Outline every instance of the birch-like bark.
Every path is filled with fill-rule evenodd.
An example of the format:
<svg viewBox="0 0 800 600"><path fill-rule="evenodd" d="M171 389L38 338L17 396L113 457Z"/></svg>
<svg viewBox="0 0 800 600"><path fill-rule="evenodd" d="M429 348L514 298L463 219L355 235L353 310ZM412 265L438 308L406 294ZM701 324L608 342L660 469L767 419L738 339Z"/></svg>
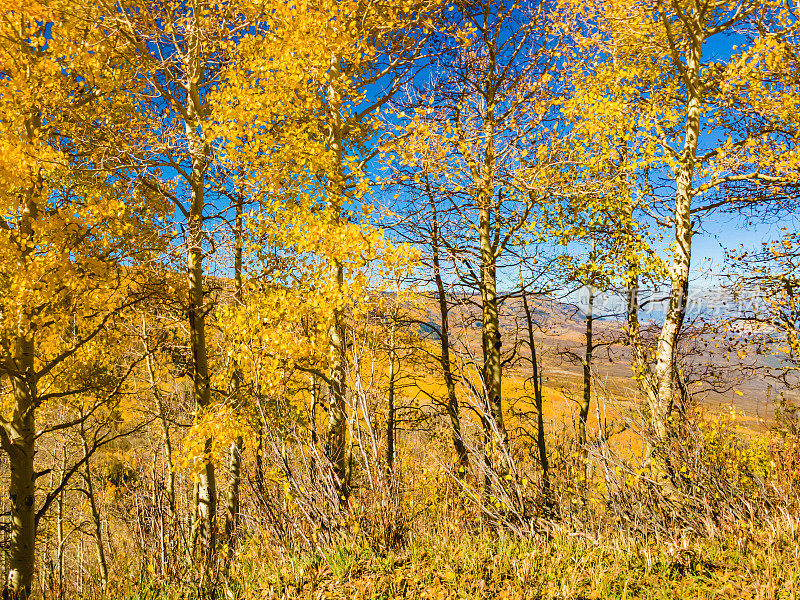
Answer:
<svg viewBox="0 0 800 600"><path fill-rule="evenodd" d="M225 542L228 546L228 554L225 566L226 570L232 560L235 547L236 534L238 526L240 506L241 468L241 456L244 448L243 437L239 434L229 448L229 480L228 491L225 501L225 526L224 530ZM243 299L243 266L242 262L243 254L243 193L237 194L236 205L234 240L234 279L235 287L234 302L241 303ZM234 403L240 403L241 376L238 365L234 364L231 386Z"/></svg>
<svg viewBox="0 0 800 600"><path fill-rule="evenodd" d="M13 344L12 355L6 369L11 381L14 406L11 421L2 425L2 444L9 458L10 542L8 561L7 593L11 598L26 600L30 597L34 572L36 524L34 459L35 453L35 412L37 404L34 357L35 349L33 330L23 318ZM40 175L36 183L27 194L18 226L19 243L27 245L22 249L22 255L26 258L34 247L28 243L34 233L33 226L37 213L36 202L43 186ZM37 114L31 127L41 122Z"/></svg>
<svg viewBox="0 0 800 600"><path fill-rule="evenodd" d="M396 377L395 360L395 331L396 323L393 321L390 334L390 340L389 359L390 363L387 418L386 429L387 438L386 457L387 471L391 474L394 465L395 451L395 381Z"/></svg>
<svg viewBox="0 0 800 600"><path fill-rule="evenodd" d="M64 575L64 548L66 539L64 529L65 510L64 491L63 489L58 493L57 508L57 559L58 581L58 596L59 600L63 600L65 594ZM66 446L64 446L63 462L61 468L62 478L63 473L66 468Z"/></svg>
<svg viewBox="0 0 800 600"><path fill-rule="evenodd" d="M492 222L494 211L492 204L494 189L494 169L495 165L494 142L495 128L493 107L490 102L487 107L483 133L485 146L483 170L477 198L479 217L478 227L480 258L480 280L479 284L482 308L483 385L485 390L488 416L493 420L492 431L486 431L490 441L496 433L500 445L507 446L507 438L502 407L502 385L501 336L499 324L499 310L497 296L496 257L492 234Z"/></svg>
<svg viewBox="0 0 800 600"><path fill-rule="evenodd" d="M31 337L18 339L15 344L14 371L11 378L14 403L13 418L6 428L10 445L7 451L10 465L9 493L10 505L10 535L9 568L7 586L10 596L15 599L26 600L30 597L34 570L35 550L35 477L34 473L35 435L35 410L34 343Z"/></svg>
<svg viewBox="0 0 800 600"><path fill-rule="evenodd" d="M188 309L190 340L193 363L193 395L200 419L210 407L211 401L210 375L208 365L205 321L207 309L205 305L202 243L204 238L203 224L205 180L205 173L208 162L208 146L198 131L197 112L190 100L188 110L189 119L185 125L191 157L191 188L189 216L187 230L187 272L189 296ZM200 571L201 587L209 585L216 551L216 510L217 498L215 468L210 459L212 440L207 438L204 447L204 464L198 475L196 499L194 509L195 531L191 538L195 540L194 557ZM197 75L193 72L199 70L199 57L190 52L190 87L196 87Z"/></svg>
<svg viewBox="0 0 800 600"><path fill-rule="evenodd" d="M330 385L327 411L326 454L332 465L338 484L340 494L347 496L346 409L347 381L346 382L347 360L346 335L344 326L345 316L343 311L337 308L329 332L329 338L332 360L330 368ZM341 67L341 57L334 55L331 59L329 78L330 83L327 90L328 112L328 146L334 157L333 168L329 184L330 217L333 225L340 224L344 187L342 126L342 99L339 87L342 76ZM338 289L342 290L344 286L344 269L340 260L333 260Z"/></svg>
<svg viewBox="0 0 800 600"><path fill-rule="evenodd" d="M673 218L675 227L673 256L669 269L671 288L668 308L657 342L654 373L656 384L656 393L650 403L651 419L656 437L663 438L667 433L667 421L672 409L674 393L674 375L677 370L677 341L684 320L688 297L692 232L691 208L693 193L693 184L700 128L702 88L700 78L703 39L697 34L692 34L690 47L687 53L684 76L687 102L684 145L676 168L676 192Z"/></svg>

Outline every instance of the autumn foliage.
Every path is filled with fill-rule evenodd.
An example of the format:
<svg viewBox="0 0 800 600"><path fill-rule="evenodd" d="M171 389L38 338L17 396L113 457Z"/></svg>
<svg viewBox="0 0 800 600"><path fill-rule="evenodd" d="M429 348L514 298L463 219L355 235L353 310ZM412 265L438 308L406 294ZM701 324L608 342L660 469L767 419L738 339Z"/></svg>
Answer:
<svg viewBox="0 0 800 600"><path fill-rule="evenodd" d="M0 448L2 452L0 538L7 578L4 597L250 598L261 597L648 597L667 589L790 598L799 585L796 564L800 470L797 406L799 358L800 43L796 7L786 0L558 0L546 2L483 0L10 1L0 3ZM741 224L766 238L754 245L734 234ZM703 310L693 308L713 291L718 298Z"/></svg>

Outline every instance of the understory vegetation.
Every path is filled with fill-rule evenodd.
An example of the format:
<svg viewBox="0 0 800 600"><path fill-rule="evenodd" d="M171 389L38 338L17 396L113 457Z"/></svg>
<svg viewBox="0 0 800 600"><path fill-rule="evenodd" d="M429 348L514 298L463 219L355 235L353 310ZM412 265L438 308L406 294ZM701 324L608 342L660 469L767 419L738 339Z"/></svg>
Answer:
<svg viewBox="0 0 800 600"><path fill-rule="evenodd" d="M580 465L574 446L552 447L551 498L542 498L537 465L530 465L534 480L510 482L506 487L526 508L509 507L484 493L474 480L460 478L445 454L430 450L436 440L417 435L403 441L395 473L380 473L377 489L370 489L366 481L354 487L341 521L326 530L307 518L310 507L287 486L264 497L248 492L243 493L242 530L219 578L215 596L242 598L503 598L516 599L684 598L789 599L800 593L800 521L798 517L798 439L776 429L771 434L736 431L728 420L706 416L698 424L701 435L664 459L687 465L676 477L633 457L619 458L603 440L593 447L590 482L583 490L575 486ZM189 562L174 554L156 553L162 529L140 517L130 530L150 533L151 538L127 539L127 550L116 557L107 589L87 581L81 597L115 597L129 599L165 599L193 597L198 593ZM256 490L255 481L244 487ZM514 510L526 513L520 520Z"/></svg>

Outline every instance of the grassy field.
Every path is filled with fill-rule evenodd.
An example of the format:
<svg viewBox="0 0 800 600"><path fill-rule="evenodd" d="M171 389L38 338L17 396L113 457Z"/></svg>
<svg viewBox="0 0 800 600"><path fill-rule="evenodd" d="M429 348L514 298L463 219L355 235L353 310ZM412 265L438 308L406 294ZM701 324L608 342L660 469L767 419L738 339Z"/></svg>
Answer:
<svg viewBox="0 0 800 600"><path fill-rule="evenodd" d="M534 538L524 539L494 532L447 527L415 532L404 547L385 553L375 552L365 539L346 537L320 554L309 552L282 553L275 550L271 542L255 537L246 541L233 566L220 597L259 599L266 598L329 599L479 599L650 600L687 599L790 600L800 596L800 530L796 521L783 519L759 531L740 531L712 539L679 545L642 540L617 533L596 538L562 529ZM133 600L182 598L188 591L178 586L161 586L150 581L137 589L117 590L118 597Z"/></svg>

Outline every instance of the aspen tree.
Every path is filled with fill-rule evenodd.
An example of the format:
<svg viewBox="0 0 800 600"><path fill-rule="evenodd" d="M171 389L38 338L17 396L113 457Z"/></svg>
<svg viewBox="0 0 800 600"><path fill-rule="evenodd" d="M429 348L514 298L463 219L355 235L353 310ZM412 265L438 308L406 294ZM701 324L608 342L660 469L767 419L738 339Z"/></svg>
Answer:
<svg viewBox="0 0 800 600"><path fill-rule="evenodd" d="M678 373L677 346L688 303L693 236L707 216L718 210L744 206L754 210L769 204L769 198L781 198L780 187L798 181L798 96L796 78L784 67L797 57L797 35L791 5L781 1L764 3L751 1L691 2L654 0L595 4L567 2L576 19L575 54L584 66L580 98L584 130L601 133L608 122L626 118L633 128L628 139L639 140L644 149L634 168L656 182L663 181L671 192L657 197L665 212L658 225L671 230L667 266L670 294L650 365L641 374L645 376L651 423L658 438L667 435L667 423L672 410ZM712 45L734 33L737 39L721 57L712 52ZM634 350L640 358L647 356L645 349Z"/></svg>
<svg viewBox="0 0 800 600"><path fill-rule="evenodd" d="M319 327L324 324L327 347L323 361L316 342L309 344L315 351L304 359L294 350L293 366L310 371L327 385L325 452L343 497L347 495L348 442L347 438L348 360L347 321L362 292L358 289L366 279L359 272L375 255L379 233L365 222L370 212L358 210L373 186L366 170L394 133L382 122L387 103L412 75L422 47L426 41L426 22L439 3L411 4L318 1L310 4L304 13L292 5L280 7L272 16L274 25L267 37L247 44L238 63L229 76L229 98L250 97L250 109L234 100L229 109L239 129L233 129L227 152L233 162L245 155L256 159L247 166L248 176L263 200L261 220L253 220L253 239L291 249L297 254L287 260L308 267L303 279L313 274L313 278L289 291L283 284L284 275L275 273L275 280L264 287L295 298L314 289L305 299L327 303L327 307L313 315L315 337L323 335ZM278 324L283 316L287 333L302 312L288 317L283 309L268 318ZM247 144L248 132L266 131L272 147L262 138ZM311 233L318 239L297 239ZM281 344L276 344L275 355L281 355ZM365 224L368 234L358 233Z"/></svg>
<svg viewBox="0 0 800 600"><path fill-rule="evenodd" d="M241 458L244 447L244 438L241 434L237 436L229 448L229 471L228 492L225 499L225 542L228 546L228 554L225 565L226 569L234 555L234 547L239 520L241 476ZM233 229L234 259L234 283L235 289L233 301L239 305L243 300L244 286L243 271L244 218L244 200L243 193L240 189L234 198L235 210ZM230 393L237 408L242 402L242 375L239 368L234 359L234 363L231 367L233 371L230 384Z"/></svg>
<svg viewBox="0 0 800 600"><path fill-rule="evenodd" d="M731 327L739 330L747 346L738 351L741 358L747 353L779 357L779 360L759 368L760 372L790 389L797 387L797 375L800 370L800 234L785 227L777 240L766 242L756 249L730 249L727 254L728 262L737 274L730 277L729 289L732 293L738 310L731 320Z"/></svg>
<svg viewBox="0 0 800 600"><path fill-rule="evenodd" d="M119 51L131 64L132 80L126 92L140 108L139 118L131 122L129 130L133 141L128 143L130 158L137 172L135 176L153 191L173 202L177 214L185 220L186 302L192 366L193 393L199 419L206 418L212 409L211 377L206 322L210 302L205 289L204 259L210 245L207 230L208 192L213 190L208 173L214 168L212 153L215 137L209 129L215 118L207 96L218 84L221 71L250 22L239 3L219 4L202 0L190 3L174 2L155 4L144 2L103 3L107 25L123 42ZM197 484L192 537L196 562L200 569L200 589L213 587L212 577L216 555L217 519L217 488L215 468L210 455L213 441L209 435L203 442L200 460L203 464L196 474ZM161 176L165 168L177 174L177 179L169 180Z"/></svg>
<svg viewBox="0 0 800 600"><path fill-rule="evenodd" d="M505 270L529 264L527 232L536 228L539 214L548 203L548 194L556 188L555 171L550 170L554 136L546 124L555 117L556 102L558 41L542 7L532 7L513 2L470 1L458 3L449 18L456 25L444 35L432 83L420 92L409 131L417 140L429 140L438 161L435 195L445 204L439 212L459 215L456 227L463 235L446 251L455 257L461 283L476 291L480 310L482 360L479 386L484 404L481 408L487 448L500 446L506 452L508 437L504 420L502 372L504 364L500 318L502 304L515 292L499 292L499 278ZM409 143L404 160L410 165L424 166L424 155ZM420 186L423 172L415 176Z"/></svg>
<svg viewBox="0 0 800 600"><path fill-rule="evenodd" d="M446 183L438 169L448 150L448 146L437 144L436 138L419 136L404 147L401 161L393 165L395 185L400 190L394 207L396 222L390 228L403 241L413 245L420 250L420 263L426 270L416 275L415 280L424 287L432 277L436 290L431 294L438 308L438 325L435 329L439 350L437 357L446 392L446 399L431 398L443 404L449 423L451 437L460 475L465 475L469 466L469 457L462 435L461 410L457 389L459 377L457 373L453 334L451 334L451 305L456 301L449 290L453 287L452 279L455 275L449 250L459 244L454 240L459 234L453 226L459 220L437 191L441 184Z"/></svg>
<svg viewBox="0 0 800 600"><path fill-rule="evenodd" d="M376 126L379 111L406 82L425 40L425 33L419 23L430 14L430 7L415 15L418 7L387 4L370 6L358 1L351 6L340 6L338 11L345 27L355 34L358 46L332 48L330 64L326 77L328 84L323 100L325 145L331 158L326 194L331 205L330 214L334 226L340 225L345 204L354 199L351 189L357 193L359 173L366 165L366 161L358 155L362 144L375 134L364 136L367 130ZM336 309L329 333L332 361L330 368L330 393L326 444L328 456L346 493L346 398L347 344L344 312ZM377 96L350 108L344 103L356 101L373 85L379 85L388 79ZM343 287L344 271L340 261L334 257L337 285ZM365 61L360 48L366 43L375 55L372 65ZM355 158L360 163L355 170L350 166ZM374 148L367 157L376 153ZM346 43L346 36L339 41Z"/></svg>
<svg viewBox="0 0 800 600"><path fill-rule="evenodd" d="M115 177L99 147L104 143L104 115L131 108L105 97L104 92L118 87L121 71L111 56L92 9L57 3L15 2L3 6L0 33L2 39L0 95L0 231L2 294L0 298L0 372L7 400L0 423L0 446L10 459L11 534L7 590L10 597L27 598L32 594L37 524L87 458L67 466L53 491L37 498L36 445L43 436L84 423L83 419L35 423L43 406L66 401L92 389L96 408L118 393L125 381L113 375L100 359L99 348L110 342L113 320L148 294L137 266L152 259L159 246L152 226L159 213L159 203L142 188Z"/></svg>

